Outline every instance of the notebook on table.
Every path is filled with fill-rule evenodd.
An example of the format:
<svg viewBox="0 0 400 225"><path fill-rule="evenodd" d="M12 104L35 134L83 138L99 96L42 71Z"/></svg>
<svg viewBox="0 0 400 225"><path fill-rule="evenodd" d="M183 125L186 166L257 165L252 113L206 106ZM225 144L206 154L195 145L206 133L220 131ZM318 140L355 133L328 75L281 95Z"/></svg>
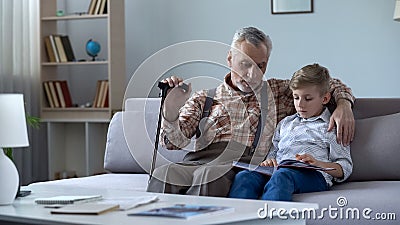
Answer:
<svg viewBox="0 0 400 225"><path fill-rule="evenodd" d="M56 204L65 205L69 204L82 203L94 201L102 199L102 196L100 195L76 195L76 196L69 195L67 196L58 196L43 198L39 198L35 199L35 203L39 204L50 205Z"/></svg>

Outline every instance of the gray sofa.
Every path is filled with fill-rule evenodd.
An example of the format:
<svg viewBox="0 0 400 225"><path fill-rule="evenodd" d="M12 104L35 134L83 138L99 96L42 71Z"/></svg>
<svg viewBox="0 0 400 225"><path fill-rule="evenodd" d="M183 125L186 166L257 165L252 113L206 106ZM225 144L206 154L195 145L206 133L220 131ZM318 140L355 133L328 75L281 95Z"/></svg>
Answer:
<svg viewBox="0 0 400 225"><path fill-rule="evenodd" d="M353 109L356 120L356 131L355 138L351 145L351 152L354 164L353 174L347 181L341 184L334 185L330 191L294 195L294 201L318 203L320 209L305 216L310 217L307 224L398 224L394 217L400 216L400 165L400 99L371 99L357 99ZM54 184L83 186L87 187L101 185L106 188L125 189L132 189L142 191L146 190L148 176L145 171L149 171L159 108L159 99L128 99L125 105L125 111L116 113L109 126L104 163L104 168L110 173L91 177L45 182L50 185ZM170 161L174 162L182 160L184 151L168 151L160 146L157 162L157 166Z"/></svg>

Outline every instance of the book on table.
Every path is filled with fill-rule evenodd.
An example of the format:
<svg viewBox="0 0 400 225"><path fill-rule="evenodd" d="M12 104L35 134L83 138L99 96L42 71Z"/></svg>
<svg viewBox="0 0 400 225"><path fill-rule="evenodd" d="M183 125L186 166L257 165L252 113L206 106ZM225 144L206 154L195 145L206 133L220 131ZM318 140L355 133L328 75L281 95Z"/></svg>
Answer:
<svg viewBox="0 0 400 225"><path fill-rule="evenodd" d="M271 176L274 172L280 168L286 168L303 169L307 169L323 171L327 171L336 170L333 168L325 168L308 164L298 160L286 159L287 160L282 160L277 167L265 166L256 165L252 164L245 163L243 162L233 161L232 165L239 168L246 169L251 171L255 171L263 174Z"/></svg>
<svg viewBox="0 0 400 225"><path fill-rule="evenodd" d="M116 210L119 208L119 204L110 204L90 203L86 203L84 204L77 204L69 205L51 210L52 215L53 214L72 214L93 215L98 215L107 212L111 211Z"/></svg>
<svg viewBox="0 0 400 225"><path fill-rule="evenodd" d="M128 214L128 216L148 216L167 217L184 219L188 219L200 217L207 216L222 214L227 213L234 212L234 208L226 206L206 205L202 205L180 204L174 204L176 205L166 207L156 208L144 211L133 213Z"/></svg>

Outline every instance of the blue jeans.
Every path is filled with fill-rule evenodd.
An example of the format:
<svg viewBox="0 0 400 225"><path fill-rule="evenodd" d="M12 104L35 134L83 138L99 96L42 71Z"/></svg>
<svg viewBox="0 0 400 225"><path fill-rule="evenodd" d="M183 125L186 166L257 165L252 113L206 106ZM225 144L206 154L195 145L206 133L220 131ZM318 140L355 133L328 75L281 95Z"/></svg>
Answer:
<svg viewBox="0 0 400 225"><path fill-rule="evenodd" d="M292 194L297 193L303 193L321 191L325 191L329 188L323 176L320 172L313 170L296 169L284 168L280 168L270 177L257 172L246 170L241 171L236 175L230 190L229 197L234 198L259 199L266 200L288 201L292 201Z"/></svg>

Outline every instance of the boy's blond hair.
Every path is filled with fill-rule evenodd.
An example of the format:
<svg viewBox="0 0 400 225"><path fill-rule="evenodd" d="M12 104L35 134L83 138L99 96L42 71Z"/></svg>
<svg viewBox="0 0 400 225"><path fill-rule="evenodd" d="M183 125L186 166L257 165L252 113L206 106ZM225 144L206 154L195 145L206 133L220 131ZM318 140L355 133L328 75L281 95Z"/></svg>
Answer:
<svg viewBox="0 0 400 225"><path fill-rule="evenodd" d="M311 86L315 85L319 87L320 89L321 96L329 92L330 85L329 84L331 79L329 73L328 69L315 63L315 64L305 66L299 70L294 73L290 81L289 86L292 90L296 90L303 87Z"/></svg>

